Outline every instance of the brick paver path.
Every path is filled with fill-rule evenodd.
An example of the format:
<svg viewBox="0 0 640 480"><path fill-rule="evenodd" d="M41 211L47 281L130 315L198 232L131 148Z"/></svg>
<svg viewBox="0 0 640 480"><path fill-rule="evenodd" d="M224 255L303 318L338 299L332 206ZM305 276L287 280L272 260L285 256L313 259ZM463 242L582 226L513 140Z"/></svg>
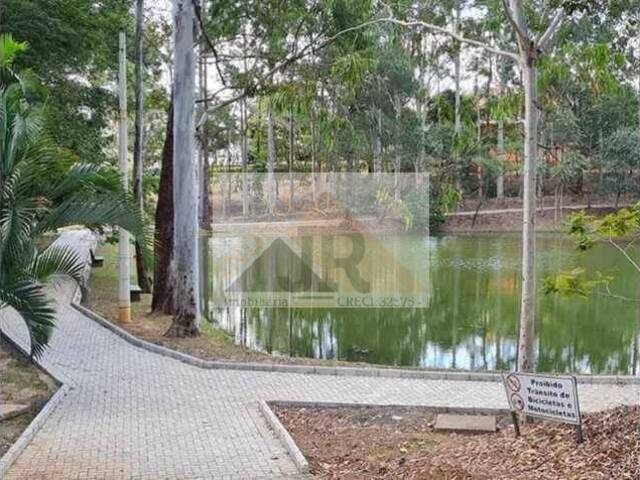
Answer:
<svg viewBox="0 0 640 480"><path fill-rule="evenodd" d="M73 387L10 470L7 480L65 479L216 479L297 478L296 470L280 441L269 430L258 409L258 399L481 407L506 407L502 385L491 382L441 381L392 378L312 375L285 373L226 370L205 370L135 347L69 306L70 287L58 285L59 317L51 345L41 361L48 367L64 376ZM640 403L640 385L619 386L579 385L583 410L595 410L622 403ZM4 311L1 321L3 330L20 343L26 343L26 330L16 318Z"/></svg>

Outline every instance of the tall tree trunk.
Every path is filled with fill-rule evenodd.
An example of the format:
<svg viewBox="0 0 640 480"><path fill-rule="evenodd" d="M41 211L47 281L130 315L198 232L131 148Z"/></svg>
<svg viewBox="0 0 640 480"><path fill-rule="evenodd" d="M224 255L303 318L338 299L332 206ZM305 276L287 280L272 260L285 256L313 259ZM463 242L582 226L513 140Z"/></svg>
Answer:
<svg viewBox="0 0 640 480"><path fill-rule="evenodd" d="M175 286L175 271L172 267L174 236L174 209L173 186L173 100L168 111L165 140L162 152L162 159L158 199L155 216L155 243L154 280L152 298L152 311L170 314L175 314L174 290Z"/></svg>
<svg viewBox="0 0 640 480"><path fill-rule="evenodd" d="M638 83L638 128L640 132L640 74L639 72ZM637 53L640 58L640 42L638 42L638 49L637 47L638 52Z"/></svg>
<svg viewBox="0 0 640 480"><path fill-rule="evenodd" d="M289 203L288 207L290 212L294 211L293 210L294 196L294 181L293 174L294 152L295 137L293 112L290 112L289 123L289 189Z"/></svg>
<svg viewBox="0 0 640 480"><path fill-rule="evenodd" d="M396 139L394 151L394 196L395 200L400 200L400 192L399 177L401 165L401 149L402 145L400 132L401 126L400 127L401 119L401 110L402 106L399 96L396 96L394 103L395 115L395 119Z"/></svg>
<svg viewBox="0 0 640 480"><path fill-rule="evenodd" d="M376 108L375 115L375 122L374 143L373 147L374 167L374 174L377 175L381 173L382 169L382 112L380 108Z"/></svg>
<svg viewBox="0 0 640 480"><path fill-rule="evenodd" d="M454 130L456 135L459 135L461 130L461 50L459 42L455 42L455 46L456 50L454 54L454 79L455 91ZM454 32L459 34L461 11L460 0L455 0L454 23Z"/></svg>
<svg viewBox="0 0 640 480"><path fill-rule="evenodd" d="M525 122L523 212L522 269L522 287L519 342L518 367L520 371L533 371L536 365L535 352L535 309L536 293L535 270L535 256L536 176L538 121L536 80L537 82L537 67L535 59L527 57L522 62L525 97Z"/></svg>
<svg viewBox="0 0 640 480"><path fill-rule="evenodd" d="M420 117L420 149L415 161L415 181L416 185L421 185L422 181L422 177L421 172L426 171L426 153L425 148L426 138L426 109L425 102L419 100L418 109Z"/></svg>
<svg viewBox="0 0 640 480"><path fill-rule="evenodd" d="M475 82L476 110L476 141L479 146L482 140L481 120L480 95L479 85L478 80L478 75L476 75ZM476 171L478 186L478 198L481 202L484 198L484 181L483 176L482 165L478 162Z"/></svg>
<svg viewBox="0 0 640 480"><path fill-rule="evenodd" d="M497 191L496 195L499 200L504 200L504 187L506 164L504 134L504 120L500 114L497 127L497 151L500 169L498 174L496 187ZM499 85L499 95L504 95L504 76L501 70L498 71ZM501 59L498 65L502 65L505 59Z"/></svg>
<svg viewBox="0 0 640 480"><path fill-rule="evenodd" d="M143 9L144 0L136 0L136 8L135 53L135 129L134 152L134 177L133 186L135 199L140 213L144 215L143 165L144 119L143 61L143 40L144 36ZM151 293L152 280L149 274L144 253L144 248L137 240L135 244L136 266L138 285L144 293Z"/></svg>
<svg viewBox="0 0 640 480"><path fill-rule="evenodd" d="M175 37L174 68L174 167L173 171L175 228L174 235L174 259L176 271L176 313L173 322L166 335L179 337L200 335L200 304L198 204L198 185L197 164L194 154L195 128L194 119L195 64L194 43L194 6L191 0L174 0L174 33Z"/></svg>
<svg viewBox="0 0 640 480"><path fill-rule="evenodd" d="M267 205L269 214L274 216L276 209L276 205L277 199L275 181L275 167L277 159L276 156L275 123L271 104L268 101L267 110L267 147L268 151L267 160Z"/></svg>
<svg viewBox="0 0 640 480"><path fill-rule="evenodd" d="M312 106L310 126L311 130L311 173L312 193L312 197L314 208L318 208L317 201L316 172L317 139L317 132L315 108L315 104Z"/></svg>
<svg viewBox="0 0 640 480"><path fill-rule="evenodd" d="M454 45L456 49L454 59L454 84L455 88L454 111L454 133L457 138L460 135L462 126L461 123L461 50L459 42L455 41ZM453 155L455 178L455 185L458 190L462 191L462 173L460 163L460 157L458 152L454 151ZM461 10L460 0L456 0L455 3L453 26L455 33L459 33Z"/></svg>
<svg viewBox="0 0 640 480"><path fill-rule="evenodd" d="M210 204L209 185L209 126L208 121L205 121L200 135L201 147L199 158L200 183L199 210L199 227L204 230L211 230L211 224L212 222ZM200 82L199 80L200 92L200 97L204 99L203 106L205 112L209 109L208 94L208 73L206 53L206 46L203 34L200 46L199 62ZM201 16L206 19L206 6L207 0L202 0L201 5Z"/></svg>
<svg viewBox="0 0 640 480"><path fill-rule="evenodd" d="M242 182L242 215L244 219L249 214L248 189L247 169L248 165L248 140L247 136L248 132L248 115L246 95L241 99L240 106L240 140L241 144ZM247 59L246 55L247 49L247 41L245 32L243 32L243 71L246 72L248 71Z"/></svg>
<svg viewBox="0 0 640 480"><path fill-rule="evenodd" d="M242 214L244 218L249 214L248 209L249 205L248 200L248 181L247 177L248 155L247 123L247 110L246 99L242 98L240 105L240 133L241 155L242 173L241 171L242 179Z"/></svg>
<svg viewBox="0 0 640 480"><path fill-rule="evenodd" d="M497 179L497 198L501 200L504 199L504 181L505 177L504 173L505 169L505 157L504 134L504 119L498 120L497 133L497 152L499 160L500 166L500 170Z"/></svg>

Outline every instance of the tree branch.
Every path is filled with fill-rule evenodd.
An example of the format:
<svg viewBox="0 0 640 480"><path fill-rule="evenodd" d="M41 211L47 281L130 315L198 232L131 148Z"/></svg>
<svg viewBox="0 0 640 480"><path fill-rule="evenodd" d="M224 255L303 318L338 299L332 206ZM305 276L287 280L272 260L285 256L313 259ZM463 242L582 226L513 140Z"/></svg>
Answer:
<svg viewBox="0 0 640 480"><path fill-rule="evenodd" d="M486 44L477 40L467 38L462 36L443 27L431 24L421 21L404 21L389 17L375 20L367 23L374 23L387 22L407 27L418 26L422 27L433 32L444 34L458 41L458 42L470 45L480 48L488 52L504 57L519 61L520 57L516 53L499 49Z"/></svg>
<svg viewBox="0 0 640 480"><path fill-rule="evenodd" d="M199 4L196 0L193 0L194 11L199 24L201 33L204 38L206 43L213 55L215 60L215 66L220 79L223 86L228 86L219 64L219 57L217 51L206 30L201 14L201 8Z"/></svg>
<svg viewBox="0 0 640 480"><path fill-rule="evenodd" d="M560 7L557 11L547 29L537 42L537 48L541 50L545 50L546 48L552 41L560 27L566 15L564 8Z"/></svg>
<svg viewBox="0 0 640 480"><path fill-rule="evenodd" d="M409 27L419 26L434 32L446 35L460 42L480 48L491 53L519 61L519 57L516 53L502 50L493 47L476 40L469 39L439 26L420 21L402 21L392 17L384 17L370 20L349 28L340 31L317 44L313 41L309 42L295 54L290 56L268 71L250 86L245 88L243 92L228 99L210 108L206 113L212 113L247 96L251 95L263 87L267 81L290 65L312 53L316 52L328 46L341 37L349 33L357 31L373 25L384 23L389 23ZM198 124L201 124L206 120L203 118Z"/></svg>
<svg viewBox="0 0 640 480"><path fill-rule="evenodd" d="M503 8L508 21L514 30L517 36L519 37L518 40L520 44L525 45L529 44L530 40L528 33L523 30L516 20L510 7L507 0L502 0Z"/></svg>
<svg viewBox="0 0 640 480"><path fill-rule="evenodd" d="M610 237L609 238L609 243L615 247L631 264L639 273L640 271L640 266L629 254L626 250L620 246Z"/></svg>

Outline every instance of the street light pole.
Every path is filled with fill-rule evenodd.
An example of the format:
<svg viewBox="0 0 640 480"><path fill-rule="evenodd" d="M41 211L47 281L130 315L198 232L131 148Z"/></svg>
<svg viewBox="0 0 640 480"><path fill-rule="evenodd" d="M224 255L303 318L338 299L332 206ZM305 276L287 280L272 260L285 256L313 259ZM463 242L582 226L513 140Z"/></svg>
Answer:
<svg viewBox="0 0 640 480"><path fill-rule="evenodd" d="M119 133L118 137L119 157L119 166L122 177L123 190L128 191L128 142L127 109L127 94L126 71L127 66L126 57L126 40L124 31L119 33ZM131 320L130 293L130 246L129 233L121 227L119 229L119 320L122 322L127 322Z"/></svg>

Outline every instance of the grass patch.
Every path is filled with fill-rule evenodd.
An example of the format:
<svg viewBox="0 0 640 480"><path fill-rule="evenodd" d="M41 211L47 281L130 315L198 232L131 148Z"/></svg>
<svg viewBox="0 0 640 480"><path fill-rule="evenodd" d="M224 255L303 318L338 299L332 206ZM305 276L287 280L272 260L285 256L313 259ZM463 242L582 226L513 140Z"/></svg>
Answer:
<svg viewBox="0 0 640 480"><path fill-rule="evenodd" d="M113 244L103 244L99 250L99 254L104 257L104 267L92 269L91 280L90 308L104 317L142 339L194 355L209 359L256 360L262 358L271 358L271 356L234 344L233 340L227 333L208 322L203 322L202 335L196 338L172 338L164 337L164 333L169 329L172 319L170 315L151 313L151 294L141 294L141 301L131 305L131 322L121 323L118 317L118 246ZM132 267L132 284L136 284L135 269Z"/></svg>
<svg viewBox="0 0 640 480"><path fill-rule="evenodd" d="M223 330L208 322L203 322L202 333L198 338L170 338L163 336L171 324L172 319L170 315L151 313L151 294L141 294L141 301L131 305L131 322L121 323L118 317L118 245L106 243L100 246L98 254L104 257L104 267L92 269L91 278L90 308L108 320L120 326L132 334L144 340L161 345L207 360L226 360L248 362L288 363L332 366L341 365L353 366L354 362L303 358L277 357L235 344L233 338ZM136 284L135 268L132 268L132 284ZM132 259L132 266L136 264Z"/></svg>

